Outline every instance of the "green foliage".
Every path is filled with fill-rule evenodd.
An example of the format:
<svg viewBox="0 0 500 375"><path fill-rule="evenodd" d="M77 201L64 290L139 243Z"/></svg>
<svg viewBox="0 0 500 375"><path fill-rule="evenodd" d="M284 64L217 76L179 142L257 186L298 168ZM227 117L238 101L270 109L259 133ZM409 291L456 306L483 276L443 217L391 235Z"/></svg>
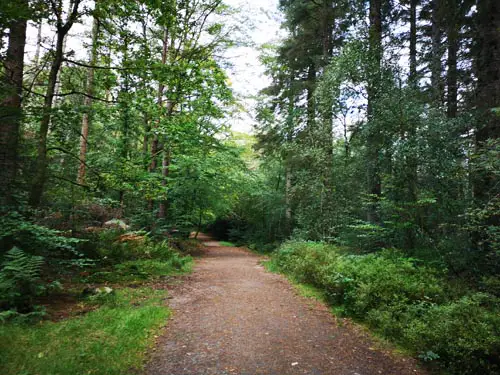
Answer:
<svg viewBox="0 0 500 375"><path fill-rule="evenodd" d="M0 241L12 243L28 252L44 256L49 254L53 257L74 257L79 255L76 249L76 245L83 241L76 238L66 236L63 232L39 225L25 218L18 212L13 211L6 215L0 217Z"/></svg>
<svg viewBox="0 0 500 375"><path fill-rule="evenodd" d="M2 264L0 266L0 310L14 310L20 313L28 313L32 311L34 307L34 302L33 298L45 291L45 286L40 283L40 272L44 261L43 257L30 255L15 246L5 254Z"/></svg>
<svg viewBox="0 0 500 375"><path fill-rule="evenodd" d="M163 326L170 313L163 303L168 293L164 290L156 290L149 288L126 288L117 291L114 295L99 302L99 308L80 317L75 317L59 322L46 321L35 326L19 325L0 325L0 357L9 359L0 363L0 373L7 375L30 374L51 375L62 375L92 373L98 375L121 375L142 369L147 351L154 343L154 338Z"/></svg>
<svg viewBox="0 0 500 375"><path fill-rule="evenodd" d="M220 246L233 247L237 246L234 243L227 241L219 241Z"/></svg>
<svg viewBox="0 0 500 375"><path fill-rule="evenodd" d="M496 373L500 370L498 362L498 355L500 348L500 316L499 301L490 295L481 293L476 293L469 296L465 296L458 300L439 305L433 305L422 311L406 313L417 315L415 319L408 319L409 324L402 332L405 341L416 351L424 354L430 351L439 357L440 365L458 374Z"/></svg>
<svg viewBox="0 0 500 375"><path fill-rule="evenodd" d="M495 373L498 369L495 357L500 347L499 330L500 324L498 299L489 294L479 293L456 297L451 286L444 281L443 274L422 265L421 261L405 257L400 251L386 250L375 254L353 255L325 243L293 241L283 244L275 254L272 261L273 267L289 275L297 281L318 288L332 304L341 307L343 313L366 322L382 334L416 353L425 361L431 361L457 374Z"/></svg>

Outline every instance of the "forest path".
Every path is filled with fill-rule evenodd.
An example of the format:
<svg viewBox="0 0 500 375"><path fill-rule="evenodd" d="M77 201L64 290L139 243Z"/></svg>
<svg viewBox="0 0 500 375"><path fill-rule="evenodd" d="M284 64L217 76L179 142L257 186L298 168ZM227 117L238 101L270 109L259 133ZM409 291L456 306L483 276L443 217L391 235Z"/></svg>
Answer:
<svg viewBox="0 0 500 375"><path fill-rule="evenodd" d="M169 322L164 336L160 338L151 361L147 367L147 375L290 375L294 374L335 375L367 375L376 374L391 375L424 374L412 359L397 357L383 350L374 348L374 344L363 330L348 322L342 322L334 317L322 303L298 295L295 288L282 276L266 272L260 264L262 258L240 248L222 246L208 236L200 235L206 249L205 256L198 260L193 274L186 277L183 282L173 288L170 306L175 313Z"/></svg>

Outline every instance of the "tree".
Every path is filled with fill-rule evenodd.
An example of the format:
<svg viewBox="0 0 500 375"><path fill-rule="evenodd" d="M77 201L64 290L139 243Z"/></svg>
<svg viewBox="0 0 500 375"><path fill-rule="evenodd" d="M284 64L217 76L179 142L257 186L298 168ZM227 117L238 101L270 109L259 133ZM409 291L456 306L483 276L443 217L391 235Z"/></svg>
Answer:
<svg viewBox="0 0 500 375"><path fill-rule="evenodd" d="M37 161L35 174L33 179L29 202L30 206L37 207L40 203L45 186L48 165L47 154L47 138L49 127L58 74L64 58L63 54L64 40L67 34L80 15L79 8L82 0L72 0L71 5L71 10L66 21L63 20L63 15L62 4L52 0L50 4L54 15L56 18L56 41L53 59L51 65L47 86L44 99L43 112L38 135Z"/></svg>
<svg viewBox="0 0 500 375"><path fill-rule="evenodd" d="M90 57L86 84L87 88L84 104L86 110L83 115L82 120L80 150L79 154L80 164L78 171L78 175L77 182L82 185L85 183L86 169L86 160L88 141L89 130L91 121L91 114L92 98L94 94L94 90L95 66L97 62L97 49L99 33L99 20L96 14L93 15L93 23L91 35L91 53Z"/></svg>
<svg viewBox="0 0 500 375"><path fill-rule="evenodd" d="M1 123L0 134L0 176L2 183L0 189L0 212L3 212L5 207L14 203L14 197L16 177L18 166L18 145L20 125L22 114L21 103L23 88L24 53L26 42L26 32L28 15L29 9L27 0L20 0L15 3L19 6L18 15L13 15L9 25L9 33L7 53L3 65L2 90L4 93L0 99L0 119Z"/></svg>

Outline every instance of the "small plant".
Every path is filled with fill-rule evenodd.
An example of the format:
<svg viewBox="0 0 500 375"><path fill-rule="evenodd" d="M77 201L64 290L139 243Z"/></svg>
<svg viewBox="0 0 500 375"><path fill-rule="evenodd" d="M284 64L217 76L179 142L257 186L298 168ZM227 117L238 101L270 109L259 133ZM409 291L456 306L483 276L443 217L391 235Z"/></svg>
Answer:
<svg viewBox="0 0 500 375"><path fill-rule="evenodd" d="M7 310L13 309L21 313L27 313L33 311L33 298L44 291L44 287L39 283L40 279L40 270L44 261L43 257L30 255L18 248L14 247L6 253L0 271L0 310Z"/></svg>

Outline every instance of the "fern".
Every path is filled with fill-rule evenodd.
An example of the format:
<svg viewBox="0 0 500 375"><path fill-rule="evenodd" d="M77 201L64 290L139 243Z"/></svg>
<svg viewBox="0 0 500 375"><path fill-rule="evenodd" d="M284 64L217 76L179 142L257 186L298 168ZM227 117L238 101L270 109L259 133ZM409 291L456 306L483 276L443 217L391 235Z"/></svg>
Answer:
<svg viewBox="0 0 500 375"><path fill-rule="evenodd" d="M40 271L44 261L42 257L30 255L15 246L5 254L3 262L0 269L0 310L15 309L21 312L30 312L33 308L33 297L39 292Z"/></svg>

